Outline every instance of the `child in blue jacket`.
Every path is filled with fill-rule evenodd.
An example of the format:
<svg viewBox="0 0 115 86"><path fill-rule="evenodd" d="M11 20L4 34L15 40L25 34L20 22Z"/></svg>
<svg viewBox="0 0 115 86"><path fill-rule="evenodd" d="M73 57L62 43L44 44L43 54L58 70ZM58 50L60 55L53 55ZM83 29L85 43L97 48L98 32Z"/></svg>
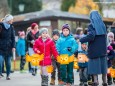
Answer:
<svg viewBox="0 0 115 86"><path fill-rule="evenodd" d="M20 62L20 72L24 72L25 58L25 54L26 50L25 45L26 47L25 40L25 35L24 31L20 31L22 32L19 32L19 39L16 46L16 50L19 57L21 57Z"/></svg>
<svg viewBox="0 0 115 86"><path fill-rule="evenodd" d="M85 61L86 59L84 57L80 57L84 61L82 62L78 60L78 66L79 66L79 77L80 77L80 86L89 86L87 85L87 81L88 81L88 73L87 73L87 67L88 67L88 58L87 58L87 61ZM87 43L83 43L83 44L81 44L81 48L82 50L81 51L78 51L78 59L79 59L79 54L85 54L87 56ZM84 62L85 61L85 62Z"/></svg>
<svg viewBox="0 0 115 86"><path fill-rule="evenodd" d="M69 56L73 55L76 50L78 49L78 45L76 41L70 32L70 26L68 24L64 24L62 27L62 34L61 34L59 39L56 43L56 47L58 51L58 52L60 55L67 54ZM72 62L68 64L62 64L64 65L60 64L60 78L62 82L60 82L61 85L68 84L66 85L71 85L73 82L73 62Z"/></svg>

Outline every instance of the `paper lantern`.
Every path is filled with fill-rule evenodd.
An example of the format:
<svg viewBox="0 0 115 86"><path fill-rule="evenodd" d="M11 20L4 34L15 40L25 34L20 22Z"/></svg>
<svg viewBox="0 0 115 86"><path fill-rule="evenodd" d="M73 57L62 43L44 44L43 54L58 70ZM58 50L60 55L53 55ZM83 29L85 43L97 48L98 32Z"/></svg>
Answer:
<svg viewBox="0 0 115 86"><path fill-rule="evenodd" d="M78 62L74 61L74 69L79 69Z"/></svg>
<svg viewBox="0 0 115 86"><path fill-rule="evenodd" d="M26 61L29 62L31 62L31 55L30 57L27 53L26 55L25 58L26 56Z"/></svg>
<svg viewBox="0 0 115 86"><path fill-rule="evenodd" d="M69 58L67 54L64 54L57 57L57 62L59 62L61 64L69 64Z"/></svg>
<svg viewBox="0 0 115 86"><path fill-rule="evenodd" d="M112 78L115 78L115 68L114 70L111 66L110 70L110 74Z"/></svg>
<svg viewBox="0 0 115 86"><path fill-rule="evenodd" d="M89 61L88 60L88 59L86 55L81 53L79 53L78 56L78 62L84 63Z"/></svg>
<svg viewBox="0 0 115 86"><path fill-rule="evenodd" d="M30 57L39 58L39 60L43 60L44 56L43 54L38 55L40 54L34 54Z"/></svg>
<svg viewBox="0 0 115 86"><path fill-rule="evenodd" d="M69 62L73 62L74 60L74 55L71 55L69 58Z"/></svg>
<svg viewBox="0 0 115 86"><path fill-rule="evenodd" d="M51 65L49 66L47 66L47 71L48 73L52 73L53 71L53 66Z"/></svg>
<svg viewBox="0 0 115 86"><path fill-rule="evenodd" d="M40 54L33 54L31 57L31 64L34 66L39 66L39 62L43 60L44 56L43 54L39 55Z"/></svg>

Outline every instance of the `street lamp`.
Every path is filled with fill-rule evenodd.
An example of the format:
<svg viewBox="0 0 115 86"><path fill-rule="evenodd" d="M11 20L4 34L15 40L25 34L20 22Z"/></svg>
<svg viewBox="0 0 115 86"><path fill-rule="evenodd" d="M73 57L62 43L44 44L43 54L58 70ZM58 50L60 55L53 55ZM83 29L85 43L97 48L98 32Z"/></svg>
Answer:
<svg viewBox="0 0 115 86"><path fill-rule="evenodd" d="M21 12L25 11L24 10L25 5L23 4L19 4L19 11Z"/></svg>

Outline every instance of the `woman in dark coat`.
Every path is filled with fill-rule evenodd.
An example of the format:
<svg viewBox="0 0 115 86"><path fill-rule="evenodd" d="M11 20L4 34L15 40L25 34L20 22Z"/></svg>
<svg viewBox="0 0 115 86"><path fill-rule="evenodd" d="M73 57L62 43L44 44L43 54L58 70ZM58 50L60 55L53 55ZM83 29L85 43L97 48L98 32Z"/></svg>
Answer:
<svg viewBox="0 0 115 86"><path fill-rule="evenodd" d="M80 39L80 42L83 43L88 42L88 55L89 59L88 68L88 72L91 76L92 74L94 79L94 84L93 82L92 86L96 86L98 85L97 82L98 82L97 79L98 81L97 76L98 74L102 74L103 86L107 86L106 80L107 68L107 62L106 53L107 49L106 49L107 47L106 42L107 44L106 39L106 28L99 13L97 12L99 11L92 11L90 14L90 20L91 22L89 26L88 27L88 34L87 36Z"/></svg>
<svg viewBox="0 0 115 86"><path fill-rule="evenodd" d="M10 76L11 64L12 51L15 51L15 36L14 32L15 34L14 29L12 25L13 21L13 16L11 15L6 15L3 22L1 23L0 24L0 79L3 75L2 74L2 68L4 59L5 61L6 67L6 71L7 77L6 75L6 80L10 80Z"/></svg>
<svg viewBox="0 0 115 86"><path fill-rule="evenodd" d="M33 47L33 45L35 41L39 36L39 32L38 25L37 23L32 23L31 25L31 29L29 33L27 35L27 40L28 48L28 52L30 56L33 54L34 54ZM31 72L32 72L32 74L34 77L37 73L37 67L33 66L29 63L29 66L32 68L28 70Z"/></svg>

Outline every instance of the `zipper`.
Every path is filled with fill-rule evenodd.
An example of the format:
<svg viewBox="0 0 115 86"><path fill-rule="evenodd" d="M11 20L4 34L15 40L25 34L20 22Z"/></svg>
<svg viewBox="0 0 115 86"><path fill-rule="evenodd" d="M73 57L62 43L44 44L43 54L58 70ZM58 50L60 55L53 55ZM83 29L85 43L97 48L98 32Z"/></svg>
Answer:
<svg viewBox="0 0 115 86"><path fill-rule="evenodd" d="M44 67L45 55L45 40L44 42L44 58L43 65Z"/></svg>

